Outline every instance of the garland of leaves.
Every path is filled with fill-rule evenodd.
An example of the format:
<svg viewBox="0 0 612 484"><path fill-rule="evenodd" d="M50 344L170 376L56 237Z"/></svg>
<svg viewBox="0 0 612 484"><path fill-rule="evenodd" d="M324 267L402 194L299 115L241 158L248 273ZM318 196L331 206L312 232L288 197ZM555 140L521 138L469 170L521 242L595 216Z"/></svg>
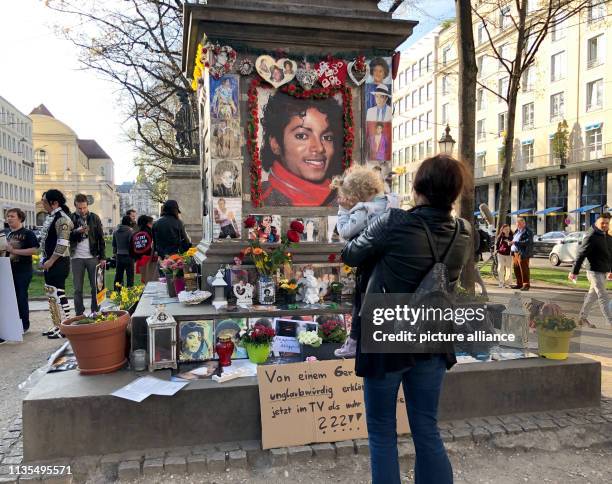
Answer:
<svg viewBox="0 0 612 484"><path fill-rule="evenodd" d="M301 99L326 99L341 92L343 104L343 132L344 136L343 149L343 168L346 169L351 166L354 142L354 129L352 105L352 93L351 88L345 85L325 88L314 88L307 91L295 84L290 84L279 87L280 91L288 95ZM259 128L258 106L257 87L272 87L265 84L259 79L253 79L250 84L248 95L248 108L249 118L247 126L247 148L251 158L250 174L251 178L251 198L254 208L262 206L261 197L261 182L262 168L259 150L257 143Z"/></svg>

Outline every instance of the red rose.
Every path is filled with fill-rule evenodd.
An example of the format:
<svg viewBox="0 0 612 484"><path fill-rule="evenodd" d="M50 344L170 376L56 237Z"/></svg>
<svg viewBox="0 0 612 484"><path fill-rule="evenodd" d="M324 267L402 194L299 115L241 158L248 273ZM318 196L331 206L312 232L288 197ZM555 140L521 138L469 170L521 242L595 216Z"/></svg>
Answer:
<svg viewBox="0 0 612 484"><path fill-rule="evenodd" d="M297 232L297 233L302 234L304 230L304 226L301 222L297 220L293 220L290 225L290 229Z"/></svg>
<svg viewBox="0 0 612 484"><path fill-rule="evenodd" d="M293 85L289 85L288 89L290 89L288 90L293 92L294 90L295 92L296 86L292 84Z"/></svg>
<svg viewBox="0 0 612 484"><path fill-rule="evenodd" d="M255 227L256 223L256 220L254 216L249 216L244 220L244 224L245 228L251 228Z"/></svg>
<svg viewBox="0 0 612 484"><path fill-rule="evenodd" d="M336 254L330 254L328 257L328 262L332 263L336 261Z"/></svg>
<svg viewBox="0 0 612 484"><path fill-rule="evenodd" d="M287 237L289 240L290 241L295 243L299 242L300 238L300 236L298 232L294 230L289 230L287 233Z"/></svg>

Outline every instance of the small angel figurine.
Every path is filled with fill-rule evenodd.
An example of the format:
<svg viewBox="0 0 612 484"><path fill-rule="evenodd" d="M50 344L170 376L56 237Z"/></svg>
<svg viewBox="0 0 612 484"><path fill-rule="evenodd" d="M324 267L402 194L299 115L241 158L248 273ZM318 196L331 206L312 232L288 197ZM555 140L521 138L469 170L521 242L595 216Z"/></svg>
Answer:
<svg viewBox="0 0 612 484"><path fill-rule="evenodd" d="M306 268L302 277L299 282L303 285L304 292L303 299L304 304L314 304L318 303L320 298L319 293L320 284L318 280L314 275L314 270L311 268Z"/></svg>
<svg viewBox="0 0 612 484"><path fill-rule="evenodd" d="M241 307L249 307L252 305L252 301L254 289L253 285L249 283L245 283L242 279L238 283L233 286L232 290L237 299L237 305Z"/></svg>

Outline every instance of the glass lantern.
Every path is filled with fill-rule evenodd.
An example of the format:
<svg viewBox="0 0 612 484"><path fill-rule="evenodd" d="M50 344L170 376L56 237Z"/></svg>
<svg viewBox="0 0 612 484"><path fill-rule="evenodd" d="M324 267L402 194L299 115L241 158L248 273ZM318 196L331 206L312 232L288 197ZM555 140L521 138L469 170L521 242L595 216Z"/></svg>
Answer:
<svg viewBox="0 0 612 484"><path fill-rule="evenodd" d="M514 334L514 341L507 340L503 345L521 349L526 349L528 345L529 333L528 314L523 305L520 294L516 291L509 301L508 306L502 313L502 333L510 335Z"/></svg>
<svg viewBox="0 0 612 484"><path fill-rule="evenodd" d="M174 318L166 313L164 305L158 305L154 314L147 319L148 337L149 371L166 368L177 369L176 346L177 340L176 336L177 324Z"/></svg>

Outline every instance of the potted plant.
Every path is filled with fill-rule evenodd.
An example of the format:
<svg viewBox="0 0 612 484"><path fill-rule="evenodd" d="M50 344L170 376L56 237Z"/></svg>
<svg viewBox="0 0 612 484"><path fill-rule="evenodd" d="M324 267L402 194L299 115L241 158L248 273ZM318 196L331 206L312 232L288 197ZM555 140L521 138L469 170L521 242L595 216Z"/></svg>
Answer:
<svg viewBox="0 0 612 484"><path fill-rule="evenodd" d="M177 297L177 294L185 289L184 273L185 263L184 258L178 254L172 254L164 259L160 264L162 270L165 275L169 297Z"/></svg>
<svg viewBox="0 0 612 484"><path fill-rule="evenodd" d="M335 302L341 302L342 292L342 291L344 287L344 283L335 281L330 284L331 300Z"/></svg>
<svg viewBox="0 0 612 484"><path fill-rule="evenodd" d="M295 279L281 279L279 282L279 291L283 296L284 304L288 305L296 303L296 295L299 289L299 285Z"/></svg>
<svg viewBox="0 0 612 484"><path fill-rule="evenodd" d="M246 349L249 360L254 363L259 364L266 362L270 353L272 341L275 335L275 331L269 326L263 325L265 324L256 323L253 327L248 329L240 338L240 345Z"/></svg>
<svg viewBox="0 0 612 484"><path fill-rule="evenodd" d="M60 325L61 331L68 339L74 352L81 373L86 375L116 372L126 364L126 329L130 321L130 315L126 310L111 311L94 314L88 317L81 315L63 321Z"/></svg>
<svg viewBox="0 0 612 484"><path fill-rule="evenodd" d="M324 319L320 318L317 335L320 340L320 344L309 335L307 336L298 335L298 341L301 336L303 341L305 337L309 341L301 344L301 355L303 360L309 357L313 356L320 360L326 360L335 359L334 351L342 346L347 337L347 332L343 323L339 319L332 317Z"/></svg>
<svg viewBox="0 0 612 484"><path fill-rule="evenodd" d="M568 358L569 348L571 338L576 327L575 321L562 314L551 314L538 317L535 321L538 335L538 346L540 356L550 359L560 360L564 360Z"/></svg>
<svg viewBox="0 0 612 484"><path fill-rule="evenodd" d="M197 275L196 262L194 257L197 252L197 248L193 247L181 254L180 254L184 261L184 270L185 290L190 291L194 291L198 289L197 279Z"/></svg>
<svg viewBox="0 0 612 484"><path fill-rule="evenodd" d="M301 233L303 233L304 227L302 223L294 219L290 224L290 227L285 236L281 237L280 244L272 248L262 247L261 237L257 237L253 239L249 240L249 247L241 250L236 260L241 263L245 257L249 256L255 266L258 273L257 290L259 304L274 304L275 300L275 286L274 277L281 266L291 265L291 255L289 251L293 244L299 242ZM246 229L254 229L257 223L255 216L250 216L243 222Z"/></svg>
<svg viewBox="0 0 612 484"><path fill-rule="evenodd" d="M144 285L139 285L130 287L126 287L116 282L115 290L108 293L108 298L110 302L112 302L115 307L121 310L126 310L131 315L133 314L139 301L144 289Z"/></svg>

